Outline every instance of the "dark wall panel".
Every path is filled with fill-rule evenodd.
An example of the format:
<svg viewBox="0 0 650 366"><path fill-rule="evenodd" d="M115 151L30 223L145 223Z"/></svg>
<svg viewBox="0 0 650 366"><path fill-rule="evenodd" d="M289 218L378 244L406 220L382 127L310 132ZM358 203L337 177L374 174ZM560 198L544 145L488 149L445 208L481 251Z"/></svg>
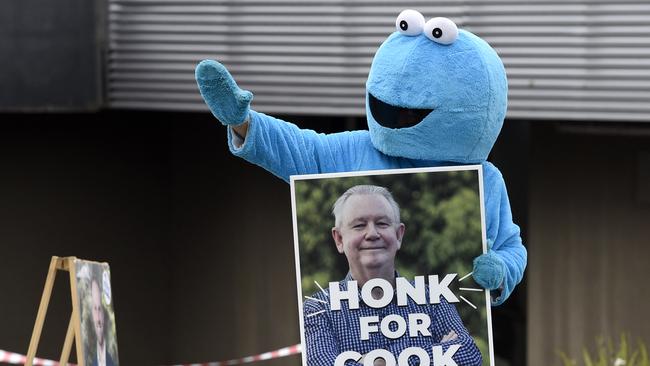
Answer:
<svg viewBox="0 0 650 366"><path fill-rule="evenodd" d="M646 321L650 291L648 276L650 205L640 194L648 188L644 178L650 168L643 162L650 149L650 128L640 125L598 125L588 124L569 126L547 123L536 125L533 131L533 154L531 158L528 293L528 366L543 366L561 363L557 352L562 351L577 359L582 359L582 350L586 348L593 354L598 338L612 338L616 349L621 333L626 332L632 337L628 340L632 348L637 348L637 340L650 341L650 323Z"/></svg>
<svg viewBox="0 0 650 366"><path fill-rule="evenodd" d="M72 111L95 110L102 104L102 79L101 75L105 17L105 1L67 0L56 1L40 0L10 0L0 2L0 111L36 111L55 110Z"/></svg>
<svg viewBox="0 0 650 366"><path fill-rule="evenodd" d="M122 119L85 114L81 115L3 115L0 131L0 241L2 264L0 271L0 349L26 354L51 256L76 256L80 258L108 262L111 266L120 359L122 365L144 365L163 364L167 359L170 350L166 347L170 328L170 315L167 295L170 291L169 240L169 221L170 199L168 153L169 137L165 123L142 121L136 124ZM37 356L58 360L71 312L69 283L67 273L59 272Z"/></svg>

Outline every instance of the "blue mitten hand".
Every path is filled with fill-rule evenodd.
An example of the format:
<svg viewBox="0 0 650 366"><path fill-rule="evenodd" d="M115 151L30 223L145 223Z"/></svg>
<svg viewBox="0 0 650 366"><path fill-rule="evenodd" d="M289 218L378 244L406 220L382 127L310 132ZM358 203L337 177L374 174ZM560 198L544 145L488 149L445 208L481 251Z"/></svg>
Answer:
<svg viewBox="0 0 650 366"><path fill-rule="evenodd" d="M221 63L211 60L203 60L197 66L195 72L195 77L201 94L206 103L213 114L223 125L237 125L245 122L248 117L250 110L250 103L253 97L252 93L248 91L240 89L228 71Z"/></svg>
<svg viewBox="0 0 650 366"><path fill-rule="evenodd" d="M490 249L486 254L483 254L475 258L473 262L473 277L476 282L477 283L484 288L490 290L496 290L501 286L504 280L506 268L505 264L501 258Z"/></svg>

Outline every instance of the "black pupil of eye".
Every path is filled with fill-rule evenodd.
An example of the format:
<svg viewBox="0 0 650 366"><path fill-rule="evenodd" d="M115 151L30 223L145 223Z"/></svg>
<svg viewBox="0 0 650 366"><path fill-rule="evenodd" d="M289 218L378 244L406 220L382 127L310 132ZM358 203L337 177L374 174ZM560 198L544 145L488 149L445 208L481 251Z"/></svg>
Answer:
<svg viewBox="0 0 650 366"><path fill-rule="evenodd" d="M404 20L403 19L400 23L400 28L405 31L408 29L408 23Z"/></svg>
<svg viewBox="0 0 650 366"><path fill-rule="evenodd" d="M440 38L442 35L442 30L439 28L434 28L432 31L432 33L433 37L438 38Z"/></svg>

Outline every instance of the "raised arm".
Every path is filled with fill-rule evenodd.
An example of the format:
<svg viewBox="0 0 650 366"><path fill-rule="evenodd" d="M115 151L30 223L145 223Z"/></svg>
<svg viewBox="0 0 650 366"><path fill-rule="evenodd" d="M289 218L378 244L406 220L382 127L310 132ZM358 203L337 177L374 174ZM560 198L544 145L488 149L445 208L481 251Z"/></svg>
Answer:
<svg viewBox="0 0 650 366"><path fill-rule="evenodd" d="M232 153L266 169L287 182L290 175L329 172L350 171L356 169L364 150L369 148L369 143L359 143L367 134L367 130L324 135L311 130L301 129L291 123L251 110L250 105L253 96L250 92L240 89L226 68L216 61L204 60L196 68L196 78L201 94L214 115L220 122L228 127L228 143Z"/></svg>

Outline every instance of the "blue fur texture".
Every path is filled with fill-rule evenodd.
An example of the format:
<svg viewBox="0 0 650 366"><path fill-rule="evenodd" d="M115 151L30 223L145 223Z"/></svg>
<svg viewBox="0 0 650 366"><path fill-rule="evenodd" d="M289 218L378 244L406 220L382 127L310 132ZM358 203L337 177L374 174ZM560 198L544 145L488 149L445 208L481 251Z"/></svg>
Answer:
<svg viewBox="0 0 650 366"><path fill-rule="evenodd" d="M203 61L197 66L196 75L199 88L211 111L223 124L237 124L249 118L248 132L242 145L236 144L232 129L228 128L228 143L232 153L264 168L287 182L291 175L438 166L478 163L483 169L485 214L487 239L491 246L490 252L477 258L474 268L474 277L487 289L501 288L500 296L492 301L492 306L503 303L522 279L527 260L527 252L521 241L519 228L513 221L505 183L499 170L486 160L502 125L506 109L507 86L502 62L488 44L472 34L461 30L458 39L452 45L439 45L422 36L406 36L396 33L388 37L376 54L367 83L367 93L390 106L419 109L433 109L422 121L409 127L389 128L379 125L368 108L367 119L370 130L352 131L333 134L321 134L249 109L248 105L252 96L239 89L225 67L214 61Z"/></svg>
<svg viewBox="0 0 650 366"><path fill-rule="evenodd" d="M473 273L473 277L477 283L486 289L495 290L501 286L506 271L504 262L500 257L491 250L488 251L488 252L474 259L473 264L475 269Z"/></svg>
<svg viewBox="0 0 650 366"><path fill-rule="evenodd" d="M240 89L225 67L221 64L215 61L209 60L204 60L196 66L195 76L201 95L208 105L214 116L224 125L237 125L243 123L248 116L250 111L249 106L253 96L251 92Z"/></svg>
<svg viewBox="0 0 650 366"><path fill-rule="evenodd" d="M405 36L395 31L381 46L374 57L366 87L367 93L390 105L411 108L433 108L432 112L421 122L413 127L396 129L380 126L372 115L368 102L366 102L367 118L373 144L379 150L388 155L419 159L430 159L462 163L479 163L485 160L501 129L507 106L507 82L503 65L497 54L485 41L466 31L460 29L458 39L450 45L442 45L431 41L422 34L418 36Z"/></svg>

